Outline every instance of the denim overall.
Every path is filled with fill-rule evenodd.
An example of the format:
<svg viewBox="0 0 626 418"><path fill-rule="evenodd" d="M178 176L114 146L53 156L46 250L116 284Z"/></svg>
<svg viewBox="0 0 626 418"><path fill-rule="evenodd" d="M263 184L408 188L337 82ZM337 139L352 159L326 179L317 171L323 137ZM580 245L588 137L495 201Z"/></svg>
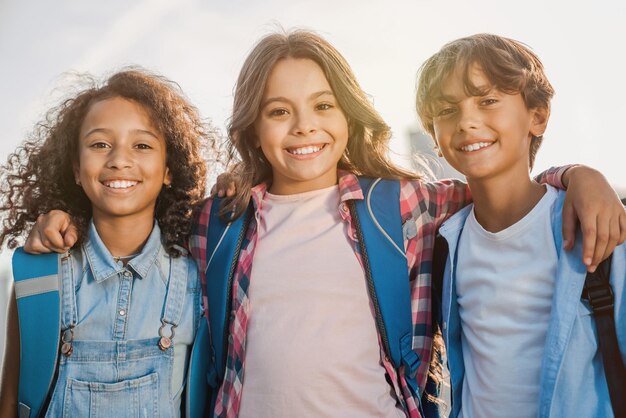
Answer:
<svg viewBox="0 0 626 418"><path fill-rule="evenodd" d="M165 301L154 300L156 304L162 303L161 327L154 329L154 337L149 339L129 340L124 339L99 341L79 339L81 324L77 324L77 313L75 275L72 271L69 254L62 261L62 297L61 304L62 346L59 363L57 381L50 402L46 417L124 418L179 417L179 412L175 408L171 393L175 330L181 320L187 288L188 268L185 257L171 258L170 272ZM121 273L130 283L133 273L127 264Z"/></svg>

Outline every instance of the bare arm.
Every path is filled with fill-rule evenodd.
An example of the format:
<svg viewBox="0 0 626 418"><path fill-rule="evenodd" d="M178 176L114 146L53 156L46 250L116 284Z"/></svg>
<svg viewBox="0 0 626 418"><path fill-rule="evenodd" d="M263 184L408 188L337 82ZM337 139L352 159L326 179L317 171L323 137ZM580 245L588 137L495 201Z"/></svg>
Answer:
<svg viewBox="0 0 626 418"><path fill-rule="evenodd" d="M563 233L564 245L566 249L572 249L578 220L583 238L583 261L590 271L595 271L600 262L609 256L617 245L622 244L626 239L626 211L622 203L614 190L603 175L598 171L586 166L573 166L566 171L562 178L563 183L567 190L563 212Z"/></svg>
<svg viewBox="0 0 626 418"><path fill-rule="evenodd" d="M14 288L12 288L8 306L7 319L6 342L2 368L2 377L0 381L0 417L17 417L18 390L20 363L20 340L17 307Z"/></svg>

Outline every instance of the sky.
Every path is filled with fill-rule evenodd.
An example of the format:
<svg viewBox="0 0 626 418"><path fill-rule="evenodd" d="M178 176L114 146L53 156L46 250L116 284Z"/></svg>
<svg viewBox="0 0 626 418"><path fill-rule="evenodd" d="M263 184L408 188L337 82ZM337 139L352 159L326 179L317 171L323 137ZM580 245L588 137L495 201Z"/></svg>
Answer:
<svg viewBox="0 0 626 418"><path fill-rule="evenodd" d="M89 72L100 77L126 65L140 65L176 80L201 113L223 131L231 110L233 85L244 59L257 39L279 27L287 29L298 27L316 30L334 44L350 63L361 85L393 130L392 152L400 162L407 163L407 133L418 128L414 107L416 73L421 63L448 41L479 32L489 32L517 39L529 45L543 60L547 73L557 92L552 104L552 115L534 171L567 163L584 163L600 169L614 186L626 189L626 140L622 122L626 115L626 86L624 82L626 26L626 2L601 0L593 2L565 1L409 1L324 0L310 1L255 1L163 0L84 2L69 0L19 2L15 0L0 0L0 93L0 125L4 128L0 145L0 161L4 161L47 110L71 90L69 72Z"/></svg>

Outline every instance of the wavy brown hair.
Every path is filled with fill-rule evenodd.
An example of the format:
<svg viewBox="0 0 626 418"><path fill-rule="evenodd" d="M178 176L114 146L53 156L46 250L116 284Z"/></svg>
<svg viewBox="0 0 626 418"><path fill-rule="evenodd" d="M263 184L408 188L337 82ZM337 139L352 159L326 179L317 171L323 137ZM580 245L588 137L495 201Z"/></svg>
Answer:
<svg viewBox="0 0 626 418"><path fill-rule="evenodd" d="M275 64L284 58L309 59L319 65L328 81L341 109L345 113L349 127L349 137L347 147L337 167L359 175L394 179L405 178L421 178L416 174L397 166L388 159L388 143L391 136L390 128L374 108L361 88L345 58L327 41L313 31L297 30L289 32L276 32L263 37L252 49L242 67L235 87L233 112L228 131L230 156L234 156L238 152L241 159L236 170L238 175L237 195L232 199L225 201L219 213L224 217L238 216L244 211L250 199L251 187L261 182L272 181L272 168L260 149L255 146L256 138L254 123L259 115L266 82Z"/></svg>
<svg viewBox="0 0 626 418"><path fill-rule="evenodd" d="M180 255L180 247L186 247L195 209L205 196L207 150L216 150L216 133L209 124L201 119L197 110L184 95L177 84L163 77L139 68L130 68L115 73L100 84L89 76L80 76L81 81L88 86L63 101L47 113L43 121L38 123L30 136L8 159L2 170L0 214L4 218L0 235L0 245L7 240L8 248L15 248L40 214L59 209L69 213L79 232L79 243L85 238L92 213L91 203L81 187L76 184L73 169L78 160L78 144L80 128L93 103L112 98L119 97L138 103L148 112L155 127L162 133L166 143L167 163L172 179L172 187L163 187L158 197L155 209L155 217L162 231L162 242L167 252L174 257Z"/></svg>
<svg viewBox="0 0 626 418"><path fill-rule="evenodd" d="M423 128L435 139L433 120L438 99L442 96L442 86L455 70L460 69L467 96L481 95L486 93L471 83L469 72L471 65L477 64L494 87L507 94L520 94L528 109L539 108L550 110L550 102L555 92L545 73L543 65L538 57L530 48L518 41L496 35L483 33L455 40L445 45L422 65L418 74L416 101L416 109ZM533 136L530 147L529 163L532 168L536 154L543 140L542 136Z"/></svg>

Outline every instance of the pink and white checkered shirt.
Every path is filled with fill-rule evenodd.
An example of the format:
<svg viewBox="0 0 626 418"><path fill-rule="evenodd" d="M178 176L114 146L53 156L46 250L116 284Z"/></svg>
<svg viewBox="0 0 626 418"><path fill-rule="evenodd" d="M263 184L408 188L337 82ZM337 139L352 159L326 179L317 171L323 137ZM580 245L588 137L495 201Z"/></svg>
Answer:
<svg viewBox="0 0 626 418"><path fill-rule="evenodd" d="M431 263L436 231L445 220L472 200L466 183L454 180L427 182L416 180L401 180L400 205L403 223L404 241L410 280L413 328L413 349L421 358L430 360L432 341L431 293ZM216 417L238 417L245 367L246 330L249 318L249 306L248 291L257 235L257 222L261 205L267 188L267 184L259 184L252 189L252 196L255 212L243 242L233 282L233 297L225 376L218 393L214 413ZM356 231L345 202L364 198L357 177L351 173L340 171L338 180L340 196L340 205L338 209L344 222L348 224L348 233L359 261L363 265L356 237ZM198 222L190 239L191 252L198 263L204 295L203 299L206 307L206 237L212 200L208 198L199 216ZM413 397L406 383L403 370L395 370L380 345L383 365L388 373L398 399L404 405L408 417L419 417L418 400ZM541 181L562 189L561 176L569 166L551 169L541 174ZM426 382L429 362L423 360L418 368L416 377L421 393Z"/></svg>

